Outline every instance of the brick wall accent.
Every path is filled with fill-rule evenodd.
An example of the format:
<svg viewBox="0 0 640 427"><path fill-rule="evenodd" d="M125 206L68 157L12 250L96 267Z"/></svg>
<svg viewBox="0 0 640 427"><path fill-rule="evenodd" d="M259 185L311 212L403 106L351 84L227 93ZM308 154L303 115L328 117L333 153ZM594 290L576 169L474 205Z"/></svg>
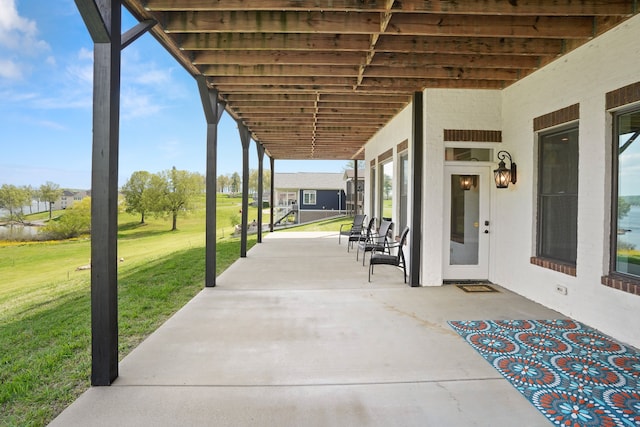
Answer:
<svg viewBox="0 0 640 427"><path fill-rule="evenodd" d="M609 276L603 276L601 279L601 283L606 286L626 292L631 294L640 295L640 282Z"/></svg>
<svg viewBox="0 0 640 427"><path fill-rule="evenodd" d="M547 128L570 122L579 119L579 104L575 104L570 106L569 106L547 114L534 118L533 125L534 131L538 131Z"/></svg>
<svg viewBox="0 0 640 427"><path fill-rule="evenodd" d="M458 141L463 142L502 142L502 132L499 130L472 130L450 129L444 129L444 141L450 141L454 142Z"/></svg>
<svg viewBox="0 0 640 427"><path fill-rule="evenodd" d="M378 163L380 163L388 159L393 157L393 150L392 148L384 152L378 156Z"/></svg>
<svg viewBox="0 0 640 427"><path fill-rule="evenodd" d="M624 105L629 104L640 101L640 82L636 82L636 83L617 89L606 94L606 109L611 109L619 107Z"/></svg>
<svg viewBox="0 0 640 427"><path fill-rule="evenodd" d="M531 257L530 260L531 264L563 273L572 276L576 277L576 267L574 266L542 258L536 257Z"/></svg>

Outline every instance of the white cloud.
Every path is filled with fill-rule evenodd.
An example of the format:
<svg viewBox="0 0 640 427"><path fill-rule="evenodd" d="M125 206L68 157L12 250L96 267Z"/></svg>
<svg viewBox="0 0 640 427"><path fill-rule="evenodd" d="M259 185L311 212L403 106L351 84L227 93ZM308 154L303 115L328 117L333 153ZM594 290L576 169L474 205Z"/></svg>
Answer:
<svg viewBox="0 0 640 427"><path fill-rule="evenodd" d="M157 113L163 109L162 107L154 103L151 97L147 94L143 94L132 88L126 88L121 93L121 115L122 119L128 120L141 117L151 116Z"/></svg>
<svg viewBox="0 0 640 427"><path fill-rule="evenodd" d="M12 80L17 80L22 78L22 71L19 65L13 61L9 60L0 59L0 78Z"/></svg>
<svg viewBox="0 0 640 427"><path fill-rule="evenodd" d="M36 22L19 16L16 6L15 0L0 0L0 45L10 49L27 53L36 53L48 50L49 46L45 41L38 38L38 32Z"/></svg>
<svg viewBox="0 0 640 427"><path fill-rule="evenodd" d="M86 60L93 61L93 51L84 47L79 50L78 55L78 59L82 60Z"/></svg>

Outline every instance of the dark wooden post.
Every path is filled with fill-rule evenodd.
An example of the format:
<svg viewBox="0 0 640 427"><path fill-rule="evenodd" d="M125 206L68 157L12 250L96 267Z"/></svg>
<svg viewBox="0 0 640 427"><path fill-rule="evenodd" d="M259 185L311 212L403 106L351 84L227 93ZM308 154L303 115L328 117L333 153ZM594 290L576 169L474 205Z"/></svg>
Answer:
<svg viewBox="0 0 640 427"><path fill-rule="evenodd" d="M248 128L243 123L238 123L242 146L243 159L242 182L242 203L241 240L240 257L246 257L247 251L248 214L248 201L249 179L249 156L248 151L251 139Z"/></svg>
<svg viewBox="0 0 640 427"><path fill-rule="evenodd" d="M358 164L358 160L354 158L354 182L353 186L354 196L354 215L358 214Z"/></svg>
<svg viewBox="0 0 640 427"><path fill-rule="evenodd" d="M91 303L92 359L91 384L95 386L109 385L118 377L118 322L117 299L117 226L118 180L119 114L121 54L121 2L117 0L105 0L98 3L93 0L76 0L76 4L94 42L93 124L91 233Z"/></svg>
<svg viewBox="0 0 640 427"><path fill-rule="evenodd" d="M262 223L263 217L262 213L263 201L262 203L263 195L263 162L264 154L265 150L263 144L256 143L257 152L258 160L258 187L257 196L258 200L257 205L258 209L257 218L257 223L258 227L257 232L257 242L262 244Z"/></svg>
<svg viewBox="0 0 640 427"><path fill-rule="evenodd" d="M424 144L423 133L423 92L415 92L413 96L412 106L413 114L412 138L413 142L412 147L412 192L411 196L412 210L410 236L410 263L409 282L410 286L415 287L420 286L421 255L422 213L422 186L423 164L423 148Z"/></svg>
<svg viewBox="0 0 640 427"><path fill-rule="evenodd" d="M156 24L154 20L143 21L121 36L121 0L74 0L94 43L93 112L92 178L91 189L92 202L91 211L91 304L92 360L91 384L95 386L110 385L118 376L118 319L117 298L118 166L121 51Z"/></svg>
<svg viewBox="0 0 640 427"><path fill-rule="evenodd" d="M205 259L205 287L215 287L216 283L216 232L217 184L217 151L218 123L224 111L224 103L218 102L218 91L214 89L209 89L205 76L197 76L196 78L206 120L207 124L206 169L206 236Z"/></svg>
<svg viewBox="0 0 640 427"><path fill-rule="evenodd" d="M270 169L271 173L270 186L270 232L274 232L274 213L275 191L275 171L274 173L275 159L272 157L270 157Z"/></svg>

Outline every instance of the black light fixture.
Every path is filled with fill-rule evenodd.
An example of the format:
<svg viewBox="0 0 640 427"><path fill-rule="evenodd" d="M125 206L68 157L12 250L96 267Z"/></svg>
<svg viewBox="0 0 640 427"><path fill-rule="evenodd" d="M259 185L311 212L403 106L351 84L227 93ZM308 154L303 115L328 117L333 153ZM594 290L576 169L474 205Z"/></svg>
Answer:
<svg viewBox="0 0 640 427"><path fill-rule="evenodd" d="M517 182L517 171L516 164L512 160L511 155L506 151L499 151L497 156L500 161L498 167L494 172L495 182L497 188L508 188L510 182L514 184ZM508 158L510 162L510 168L507 170L504 160L506 158Z"/></svg>

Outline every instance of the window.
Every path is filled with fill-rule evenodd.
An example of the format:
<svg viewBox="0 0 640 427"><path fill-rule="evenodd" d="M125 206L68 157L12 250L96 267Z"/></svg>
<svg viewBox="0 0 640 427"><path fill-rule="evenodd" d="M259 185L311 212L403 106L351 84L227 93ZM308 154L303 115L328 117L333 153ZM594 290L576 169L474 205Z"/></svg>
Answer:
<svg viewBox="0 0 640 427"><path fill-rule="evenodd" d="M303 193L303 204L308 205L315 205L316 203L316 190L304 190Z"/></svg>
<svg viewBox="0 0 640 427"><path fill-rule="evenodd" d="M577 250L577 220L578 198L578 129L576 124L572 128L540 134L538 152L538 181L537 256L546 259L575 266Z"/></svg>
<svg viewBox="0 0 640 427"><path fill-rule="evenodd" d="M400 233L407 226L408 210L408 196L409 174L408 153L404 153L399 156L400 172L400 180L399 201L400 215L398 223L399 225L397 232Z"/></svg>
<svg viewBox="0 0 640 427"><path fill-rule="evenodd" d="M635 110L618 113L614 115L613 162L612 221L612 244L611 271L617 273L630 276L634 279L640 279L640 137L640 107L636 107Z"/></svg>
<svg viewBox="0 0 640 427"><path fill-rule="evenodd" d="M380 218L383 219L391 220L393 215L392 194L393 166L393 162L390 161L380 165L380 180L379 185L380 185L378 194L380 195Z"/></svg>
<svg viewBox="0 0 640 427"><path fill-rule="evenodd" d="M372 164L370 170L370 198L369 196L370 202L370 211L374 217L375 215L375 208L376 180L376 173L375 162L372 162Z"/></svg>

